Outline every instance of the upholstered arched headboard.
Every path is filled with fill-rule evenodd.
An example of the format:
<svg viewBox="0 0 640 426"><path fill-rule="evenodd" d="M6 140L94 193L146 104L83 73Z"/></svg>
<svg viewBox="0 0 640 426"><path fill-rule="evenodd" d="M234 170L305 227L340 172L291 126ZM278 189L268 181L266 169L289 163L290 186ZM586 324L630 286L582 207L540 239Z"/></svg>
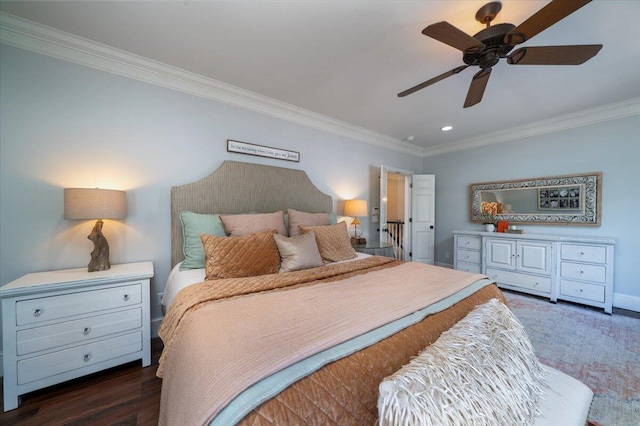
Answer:
<svg viewBox="0 0 640 426"><path fill-rule="evenodd" d="M279 167L231 161L225 161L218 169L203 179L188 184L171 187L171 259L172 267L183 259L183 239L180 221L180 211L189 211L202 214L212 214L216 213L233 214L253 212L263 213L284 210L288 208L309 212L331 212L333 205L332 198L315 187L304 171Z"/></svg>

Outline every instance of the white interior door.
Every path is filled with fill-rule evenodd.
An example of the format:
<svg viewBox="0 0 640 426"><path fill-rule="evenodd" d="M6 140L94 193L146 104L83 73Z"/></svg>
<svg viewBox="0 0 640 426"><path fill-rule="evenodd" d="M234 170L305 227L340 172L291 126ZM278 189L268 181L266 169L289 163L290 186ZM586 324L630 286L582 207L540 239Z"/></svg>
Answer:
<svg viewBox="0 0 640 426"><path fill-rule="evenodd" d="M435 209L435 175L413 175L412 182L412 217L410 222L411 228L411 260L428 264L434 264Z"/></svg>

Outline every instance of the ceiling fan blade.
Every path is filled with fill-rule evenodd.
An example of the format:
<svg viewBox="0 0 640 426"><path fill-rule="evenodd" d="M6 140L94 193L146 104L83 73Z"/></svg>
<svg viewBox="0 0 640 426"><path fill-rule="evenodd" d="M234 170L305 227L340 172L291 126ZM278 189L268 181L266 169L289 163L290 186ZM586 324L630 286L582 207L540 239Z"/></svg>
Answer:
<svg viewBox="0 0 640 426"><path fill-rule="evenodd" d="M508 63L514 65L579 65L590 59L598 53L603 45L570 45L568 46L525 47L515 50L507 59Z"/></svg>
<svg viewBox="0 0 640 426"><path fill-rule="evenodd" d="M486 47L483 43L459 29L445 21L443 21L427 26L421 33L455 48L461 51L465 51L469 49L477 50L481 50Z"/></svg>
<svg viewBox="0 0 640 426"><path fill-rule="evenodd" d="M402 92L397 95L399 97L404 97L415 92L451 76L460 72L468 67L468 65L464 65L453 69L438 76L424 82Z"/></svg>
<svg viewBox="0 0 640 426"><path fill-rule="evenodd" d="M476 73L473 78L464 104L464 108L470 107L477 104L481 101L488 81L491 73L491 68L483 69Z"/></svg>
<svg viewBox="0 0 640 426"><path fill-rule="evenodd" d="M554 0L541 9L507 34L504 39L505 43L509 45L514 45L522 43L530 39L547 28L553 25L582 7L589 3L592 0Z"/></svg>

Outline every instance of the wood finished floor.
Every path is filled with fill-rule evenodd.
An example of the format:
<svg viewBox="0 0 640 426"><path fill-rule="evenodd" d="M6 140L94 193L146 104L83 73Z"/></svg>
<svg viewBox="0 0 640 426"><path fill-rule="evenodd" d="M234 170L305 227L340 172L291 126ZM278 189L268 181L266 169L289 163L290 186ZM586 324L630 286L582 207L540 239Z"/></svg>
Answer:
<svg viewBox="0 0 640 426"><path fill-rule="evenodd" d="M161 386L161 380L155 376L159 357L162 350L162 342L156 337L152 342L152 365L146 368L141 367L140 361L128 364L28 394L23 396L21 405L15 410L0 414L0 425L157 425L158 421Z"/></svg>

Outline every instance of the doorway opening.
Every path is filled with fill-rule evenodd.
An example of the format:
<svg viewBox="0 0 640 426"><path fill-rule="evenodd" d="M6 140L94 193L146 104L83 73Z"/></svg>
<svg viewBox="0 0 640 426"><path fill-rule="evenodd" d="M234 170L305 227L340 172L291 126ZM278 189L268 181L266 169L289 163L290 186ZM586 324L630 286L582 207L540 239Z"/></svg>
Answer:
<svg viewBox="0 0 640 426"><path fill-rule="evenodd" d="M407 198L405 188L407 184L405 175L389 172L387 176L387 225L383 232L385 238L385 242L393 245L394 254L397 259L404 259L405 241L406 202Z"/></svg>

